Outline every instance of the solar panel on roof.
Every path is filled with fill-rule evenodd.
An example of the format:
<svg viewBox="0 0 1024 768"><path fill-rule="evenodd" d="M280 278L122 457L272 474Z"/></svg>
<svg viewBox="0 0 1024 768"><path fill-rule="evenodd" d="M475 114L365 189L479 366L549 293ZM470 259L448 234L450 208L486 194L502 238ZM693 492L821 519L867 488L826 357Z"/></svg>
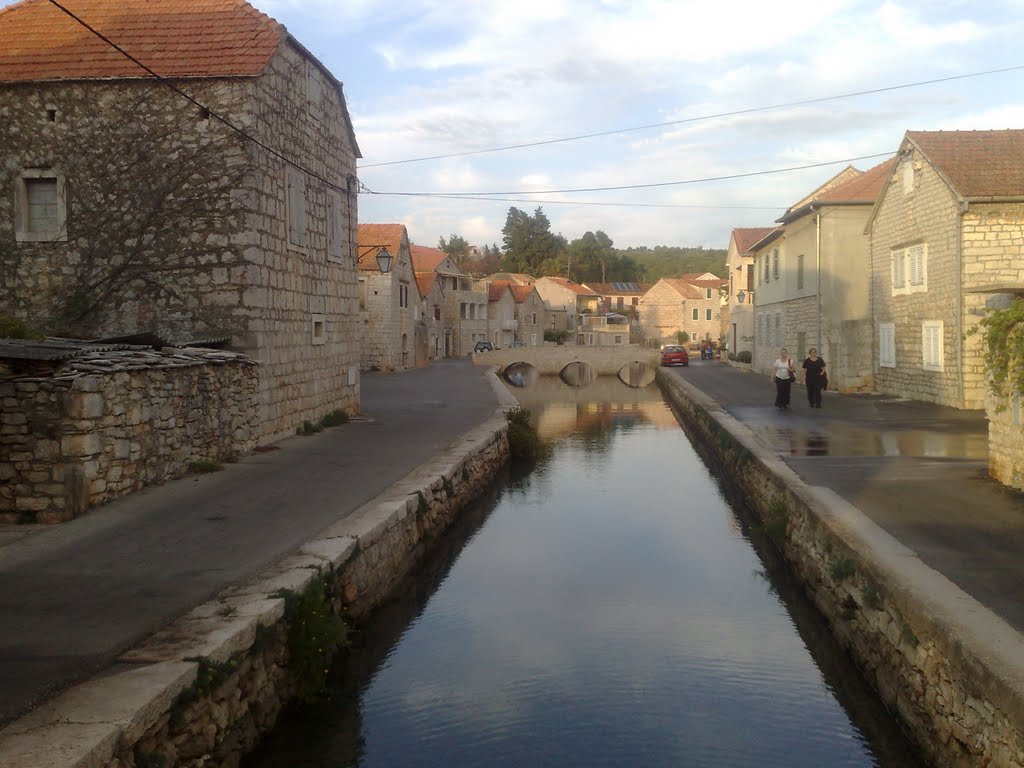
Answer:
<svg viewBox="0 0 1024 768"><path fill-rule="evenodd" d="M639 292L639 285L634 282L612 282L611 284L614 292L622 293L635 292Z"/></svg>

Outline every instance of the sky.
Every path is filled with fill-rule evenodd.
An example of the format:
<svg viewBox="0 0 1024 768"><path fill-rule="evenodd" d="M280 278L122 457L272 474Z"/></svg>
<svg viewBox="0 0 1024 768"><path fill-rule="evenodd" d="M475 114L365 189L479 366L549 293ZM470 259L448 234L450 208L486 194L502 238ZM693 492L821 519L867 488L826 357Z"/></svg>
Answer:
<svg viewBox="0 0 1024 768"><path fill-rule="evenodd" d="M249 0L280 22L342 82L361 152L359 221L406 224L412 242L432 246L455 233L475 245L499 244L510 206L529 212L541 206L554 231L571 240L600 229L620 248L664 245L727 248L732 228L769 226L790 206L850 164L864 171L895 152L905 131L1024 128L1023 0L896 2L821 0L812 3L703 0ZM900 86L1010 68L1021 69L904 88ZM489 196L486 200L426 197L422 194ZM767 174L761 172L828 163L814 168ZM640 188L581 192L563 191L628 186ZM495 148L542 143L536 146L490 152ZM885 91L842 98L828 98L881 89ZM570 141L559 140L598 133L606 135Z"/></svg>

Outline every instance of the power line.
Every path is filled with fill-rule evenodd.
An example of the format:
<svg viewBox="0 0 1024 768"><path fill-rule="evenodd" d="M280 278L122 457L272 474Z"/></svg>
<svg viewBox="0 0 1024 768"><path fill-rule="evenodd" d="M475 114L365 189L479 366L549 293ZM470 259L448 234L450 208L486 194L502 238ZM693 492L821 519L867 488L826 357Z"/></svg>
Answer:
<svg viewBox="0 0 1024 768"><path fill-rule="evenodd" d="M460 193L402 192L376 192L361 184L361 188L371 194L378 195L413 197L434 197L443 196L457 199L461 198L472 199L479 198L490 199L486 196L565 194L588 192L616 191L674 186L729 180L782 173L815 168L843 163L851 163L861 160L891 157L895 152L888 152L789 167L719 176L665 182L601 187L526 191L509 191Z"/></svg>
<svg viewBox="0 0 1024 768"><path fill-rule="evenodd" d="M349 193L349 189L336 184L291 159L275 148L271 147L232 123L228 119L202 103L139 60L119 45L94 28L78 16L55 0L48 0L49 3L57 8L161 83L199 108L242 137L296 168L314 179L339 192Z"/></svg>
<svg viewBox="0 0 1024 768"><path fill-rule="evenodd" d="M474 195L462 195L455 193L418 193L417 196L428 199L440 199L497 202L503 202L556 205L620 207L686 209L737 210L771 210L775 211L786 208L784 206L742 206L682 204L607 202L587 201L526 199L503 197L490 197ZM367 189L368 194L393 195L405 195L414 193L375 193Z"/></svg>
<svg viewBox="0 0 1024 768"><path fill-rule="evenodd" d="M553 139L536 141L477 150L473 150L361 165L361 168L379 167L507 151L562 143L697 122L819 103L935 84L1020 70L1024 69L1024 64L1014 66L909 83L804 100L737 110L676 120Z"/></svg>

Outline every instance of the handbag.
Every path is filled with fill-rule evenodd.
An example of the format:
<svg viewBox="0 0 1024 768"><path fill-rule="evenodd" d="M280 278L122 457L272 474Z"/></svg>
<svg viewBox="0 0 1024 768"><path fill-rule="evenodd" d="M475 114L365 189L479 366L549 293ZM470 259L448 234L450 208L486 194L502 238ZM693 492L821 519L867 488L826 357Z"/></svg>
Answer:
<svg viewBox="0 0 1024 768"><path fill-rule="evenodd" d="M828 377L826 372L822 370L821 378L822 386L822 390L828 390Z"/></svg>

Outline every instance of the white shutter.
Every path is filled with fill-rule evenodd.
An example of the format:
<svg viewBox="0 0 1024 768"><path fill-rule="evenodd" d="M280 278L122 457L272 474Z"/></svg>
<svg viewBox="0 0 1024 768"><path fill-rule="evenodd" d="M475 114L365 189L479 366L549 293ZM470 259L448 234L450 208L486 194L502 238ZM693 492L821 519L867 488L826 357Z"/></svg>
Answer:
<svg viewBox="0 0 1024 768"><path fill-rule="evenodd" d="M305 214L305 200L304 177L298 170L290 169L287 175L288 232L289 242L294 245L304 246L306 229Z"/></svg>
<svg viewBox="0 0 1024 768"><path fill-rule="evenodd" d="M879 363L880 367L895 367L895 354L894 323L881 323L879 326Z"/></svg>

